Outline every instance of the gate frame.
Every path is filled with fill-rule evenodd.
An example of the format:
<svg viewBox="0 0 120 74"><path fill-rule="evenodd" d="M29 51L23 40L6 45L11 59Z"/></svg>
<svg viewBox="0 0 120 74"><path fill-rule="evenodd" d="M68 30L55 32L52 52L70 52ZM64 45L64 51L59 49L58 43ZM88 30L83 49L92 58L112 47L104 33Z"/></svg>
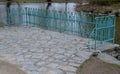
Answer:
<svg viewBox="0 0 120 74"><path fill-rule="evenodd" d="M91 38L94 40L89 40L88 45L89 45L89 49L95 49L95 50L99 47L106 44L114 44L115 40L114 42L115 38L116 24L116 16L114 15L101 15L97 17L95 17L95 27L93 31L90 35L90 39ZM110 37L107 38L106 40L101 40L100 41L96 38L100 37L98 38L102 39L100 38L104 39L102 38L107 37L107 34L105 37L103 33L103 37L100 33L99 36L98 34L99 29L105 29L103 30L107 29L108 31L107 33L108 35L109 36L111 35L111 31L110 33L109 30L110 28L114 28L111 30L113 33L112 37L113 38L109 39ZM104 24L101 28L99 26L101 25ZM104 22L102 24L98 23L100 22ZM111 24L107 22L111 22L113 24ZM103 21L100 21L101 18ZM110 20L111 17L112 20ZM106 21L107 23L105 24ZM103 32L99 32L101 33ZM113 42L110 42L111 41Z"/></svg>

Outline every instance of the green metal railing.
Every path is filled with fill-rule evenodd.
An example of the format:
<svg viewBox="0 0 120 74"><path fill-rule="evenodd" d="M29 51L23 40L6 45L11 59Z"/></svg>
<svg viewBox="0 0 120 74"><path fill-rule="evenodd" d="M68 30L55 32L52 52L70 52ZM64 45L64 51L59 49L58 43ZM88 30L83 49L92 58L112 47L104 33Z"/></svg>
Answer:
<svg viewBox="0 0 120 74"><path fill-rule="evenodd" d="M8 21L7 21L9 26L22 24L25 25L37 26L45 29L61 32L69 34L72 34L81 36L86 37L88 38L90 33L91 33L92 29L95 27L95 23L92 21L94 21L90 15L84 13L84 14L72 12L67 12L52 10L41 9L29 8L25 8L19 9L19 12L18 9L14 8L13 8L8 11L9 17L7 17Z"/></svg>
<svg viewBox="0 0 120 74"><path fill-rule="evenodd" d="M88 42L90 43L92 44L89 44L91 48L97 48L99 46L103 46L109 44L113 44L115 39L115 30L116 20L116 16L114 15L103 15L95 17L95 22L96 24L94 29L90 36L90 38L93 38Z"/></svg>
<svg viewBox="0 0 120 74"><path fill-rule="evenodd" d="M117 17L110 15L93 15L85 13L79 12L68 12L62 11L50 10L44 9L30 8L24 7L26 8L12 8L7 10L7 14L5 18L6 18L6 22L8 26L15 26L22 25L37 26L48 30L57 31L63 33L75 35L80 36L87 38L89 38L88 44L89 46L89 48L94 48L94 50L97 46L107 43L105 42L109 42L114 43L115 29L115 18Z"/></svg>

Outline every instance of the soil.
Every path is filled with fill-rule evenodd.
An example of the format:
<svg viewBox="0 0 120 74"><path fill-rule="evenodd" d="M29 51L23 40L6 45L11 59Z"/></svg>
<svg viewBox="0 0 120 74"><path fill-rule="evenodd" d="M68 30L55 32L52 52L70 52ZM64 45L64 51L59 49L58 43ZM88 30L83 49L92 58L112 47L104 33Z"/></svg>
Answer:
<svg viewBox="0 0 120 74"><path fill-rule="evenodd" d="M81 65L77 71L77 74L120 74L120 66L118 65L106 63L96 57L91 57L90 59L85 62L82 66Z"/></svg>
<svg viewBox="0 0 120 74"><path fill-rule="evenodd" d="M24 72L25 71L20 70L18 66L16 65L11 64L7 62L3 61L0 60L0 74L28 74Z"/></svg>

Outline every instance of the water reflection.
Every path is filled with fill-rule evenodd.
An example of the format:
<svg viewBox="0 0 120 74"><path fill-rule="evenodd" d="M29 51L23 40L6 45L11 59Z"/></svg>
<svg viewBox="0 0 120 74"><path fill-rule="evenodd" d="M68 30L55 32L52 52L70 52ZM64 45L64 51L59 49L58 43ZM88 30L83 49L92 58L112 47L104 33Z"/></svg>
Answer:
<svg viewBox="0 0 120 74"><path fill-rule="evenodd" d="M46 8L46 9L50 9L48 8L50 7L52 3L51 4L52 1L51 0L47 0L48 4Z"/></svg>
<svg viewBox="0 0 120 74"><path fill-rule="evenodd" d="M64 3L51 3L53 4L49 3L50 4L46 3L23 3L22 2L21 7L24 7L35 8L46 9L49 5L49 9L52 10L64 11L75 12L76 12L75 10L75 6L78 4L72 3L66 3L68 4ZM15 5L12 5L12 7L15 7Z"/></svg>
<svg viewBox="0 0 120 74"><path fill-rule="evenodd" d="M11 4L11 0L7 0L6 7L9 8Z"/></svg>
<svg viewBox="0 0 120 74"><path fill-rule="evenodd" d="M73 12L75 12L74 7L75 9L76 4L74 3L66 3L68 4L64 3L51 3L53 4L49 3L23 3L17 4L19 3L12 3L10 7L13 8L18 8L20 10L20 8L26 8L24 7L33 8L46 9L46 8L50 10L64 11ZM6 13L7 15L6 10L6 3L0 3L0 14L1 12L0 17L5 17L7 16ZM5 24L5 20L2 19L2 22L3 20ZM19 11L19 12L20 12L21 11ZM46 11L46 13L47 13L47 12ZM4 18L4 19L5 19L6 18Z"/></svg>
<svg viewBox="0 0 120 74"><path fill-rule="evenodd" d="M50 9L49 8L51 5L52 4L48 2L48 4L46 8L46 9Z"/></svg>
<svg viewBox="0 0 120 74"><path fill-rule="evenodd" d="M10 21L8 18L12 19L9 17L9 12L11 4L11 0L7 0L6 7L6 13L7 17L6 21L10 23L11 23L11 19Z"/></svg>

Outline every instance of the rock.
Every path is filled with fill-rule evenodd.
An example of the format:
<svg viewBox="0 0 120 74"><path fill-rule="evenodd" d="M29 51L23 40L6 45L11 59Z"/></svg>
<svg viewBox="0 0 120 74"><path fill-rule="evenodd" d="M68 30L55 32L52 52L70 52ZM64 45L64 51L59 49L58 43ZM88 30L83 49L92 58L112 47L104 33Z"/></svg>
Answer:
<svg viewBox="0 0 120 74"><path fill-rule="evenodd" d="M75 74L77 73L68 72L65 74Z"/></svg>
<svg viewBox="0 0 120 74"><path fill-rule="evenodd" d="M70 63L68 64L74 67L79 67L80 65L81 64L74 63Z"/></svg>
<svg viewBox="0 0 120 74"><path fill-rule="evenodd" d="M120 59L120 55L119 55L114 58L117 58L119 61Z"/></svg>
<svg viewBox="0 0 120 74"><path fill-rule="evenodd" d="M41 61L39 61L34 64L37 68L38 67L45 65L45 62Z"/></svg>
<svg viewBox="0 0 120 74"><path fill-rule="evenodd" d="M40 73L43 72L47 72L48 68L44 67L40 67L38 70ZM45 73L41 73L43 74Z"/></svg>
<svg viewBox="0 0 120 74"><path fill-rule="evenodd" d="M83 3L80 5L88 5L90 3L86 2L88 3Z"/></svg>
<svg viewBox="0 0 120 74"><path fill-rule="evenodd" d="M66 65L62 65L58 66L59 69L70 72L74 72L78 69L77 68L70 66L66 66L68 65L64 66Z"/></svg>
<svg viewBox="0 0 120 74"><path fill-rule="evenodd" d="M119 61L115 58L114 57L109 55L105 53L102 53L97 56L97 57L104 61L105 62L109 63L116 64L120 65L120 61Z"/></svg>
<svg viewBox="0 0 120 74"><path fill-rule="evenodd" d="M24 57L26 58L24 59L29 59L33 56L29 54L30 55L25 55Z"/></svg>
<svg viewBox="0 0 120 74"><path fill-rule="evenodd" d="M37 69L38 68L33 65L26 64L23 66L23 70L25 70L32 71Z"/></svg>
<svg viewBox="0 0 120 74"><path fill-rule="evenodd" d="M52 70L47 70L49 71L42 73L45 74L67 74L65 72L59 69L56 69Z"/></svg>
<svg viewBox="0 0 120 74"><path fill-rule="evenodd" d="M47 65L47 67L52 68L57 68L58 64L54 63L51 63Z"/></svg>
<svg viewBox="0 0 120 74"><path fill-rule="evenodd" d="M91 55L95 57L98 56L98 52L95 52Z"/></svg>
<svg viewBox="0 0 120 74"><path fill-rule="evenodd" d="M39 74L39 72L35 71L31 71L31 74Z"/></svg>

